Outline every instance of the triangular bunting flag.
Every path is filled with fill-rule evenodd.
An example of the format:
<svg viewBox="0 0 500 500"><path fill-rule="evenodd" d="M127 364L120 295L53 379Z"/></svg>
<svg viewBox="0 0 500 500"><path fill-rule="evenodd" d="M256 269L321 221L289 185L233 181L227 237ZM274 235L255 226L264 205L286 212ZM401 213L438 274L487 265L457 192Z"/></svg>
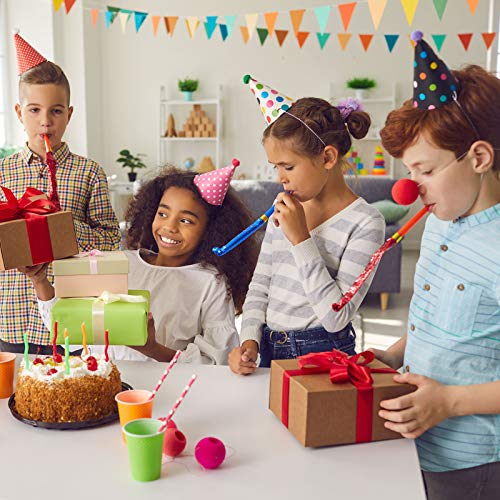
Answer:
<svg viewBox="0 0 500 500"><path fill-rule="evenodd" d="M310 33L311 32L300 32L300 31L296 33L296 37L300 48L302 48Z"/></svg>
<svg viewBox="0 0 500 500"><path fill-rule="evenodd" d="M245 44L247 44L247 43L249 39L248 27L246 26L240 26L240 30Z"/></svg>
<svg viewBox="0 0 500 500"><path fill-rule="evenodd" d="M64 0L66 12L66 14L68 14L73 6L76 0Z"/></svg>
<svg viewBox="0 0 500 500"><path fill-rule="evenodd" d="M401 3L403 7L409 26L411 26L413 22L414 17L417 6L418 6L419 0L401 0Z"/></svg>
<svg viewBox="0 0 500 500"><path fill-rule="evenodd" d="M432 37L436 46L438 53L440 52L443 44L447 36L446 34L433 34Z"/></svg>
<svg viewBox="0 0 500 500"><path fill-rule="evenodd" d="M275 33L280 47L281 47L288 34L289 30L275 30Z"/></svg>
<svg viewBox="0 0 500 500"><path fill-rule="evenodd" d="M347 31L348 28L352 17L353 12L356 6L356 2L351 2L353 3L339 4L338 7L344 28L344 31Z"/></svg>
<svg viewBox="0 0 500 500"><path fill-rule="evenodd" d="M458 36L466 52L468 50L473 34L471 33L466 33L462 34L458 34Z"/></svg>
<svg viewBox="0 0 500 500"><path fill-rule="evenodd" d="M126 30L126 26L132 14L132 11L125 9L121 9L121 11L118 15L121 26L122 31L124 34Z"/></svg>
<svg viewBox="0 0 500 500"><path fill-rule="evenodd" d="M353 34L347 33L338 33L337 36L341 46L342 50L344 51L352 35Z"/></svg>
<svg viewBox="0 0 500 500"><path fill-rule="evenodd" d="M53 0L54 10L57 12L61 6L63 2L63 0Z"/></svg>
<svg viewBox="0 0 500 500"><path fill-rule="evenodd" d="M479 0L468 0L468 4L472 15L474 15L478 4L479 2Z"/></svg>
<svg viewBox="0 0 500 500"><path fill-rule="evenodd" d="M434 6L437 14L440 20L442 20L442 19L448 0L433 0Z"/></svg>
<svg viewBox="0 0 500 500"><path fill-rule="evenodd" d="M496 35L495 31L491 33L483 33L481 34L487 50L489 50Z"/></svg>
<svg viewBox="0 0 500 500"><path fill-rule="evenodd" d="M226 15L225 18L226 19L227 33L226 37L232 34L237 15Z"/></svg>
<svg viewBox="0 0 500 500"><path fill-rule="evenodd" d="M114 20L115 13L107 11L105 13L105 22L106 28L109 28L112 23Z"/></svg>
<svg viewBox="0 0 500 500"><path fill-rule="evenodd" d="M141 27L148 15L148 13L135 11L134 13L134 17L136 33L140 30Z"/></svg>
<svg viewBox="0 0 500 500"><path fill-rule="evenodd" d="M320 48L322 51L326 43L330 36L330 33L318 33L320 32L316 33L320 47Z"/></svg>
<svg viewBox="0 0 500 500"><path fill-rule="evenodd" d="M186 19L186 24L190 38L193 38L194 34L200 23L198 16L188 16Z"/></svg>
<svg viewBox="0 0 500 500"><path fill-rule="evenodd" d="M154 36L156 36L161 16L151 16L151 19L153 28L153 32Z"/></svg>
<svg viewBox="0 0 500 500"><path fill-rule="evenodd" d="M258 18L258 14L247 14L245 15L248 31L248 35L249 39L252 38L253 33L255 29Z"/></svg>
<svg viewBox="0 0 500 500"><path fill-rule="evenodd" d="M227 25L223 24L219 24L220 34L221 32L221 37L223 42L225 41L229 34Z"/></svg>
<svg viewBox="0 0 500 500"><path fill-rule="evenodd" d="M256 28L261 45L263 45L268 36L268 32L267 28Z"/></svg>
<svg viewBox="0 0 500 500"><path fill-rule="evenodd" d="M366 52L367 51L372 40L374 35L372 34L360 34L358 35L365 51Z"/></svg>
<svg viewBox="0 0 500 500"><path fill-rule="evenodd" d="M399 35L397 34L386 34L384 35L388 48L389 52L393 52L392 51L399 37Z"/></svg>
<svg viewBox="0 0 500 500"><path fill-rule="evenodd" d="M178 16L166 16L165 18L164 16L164 21L167 33L172 37L178 20Z"/></svg>
<svg viewBox="0 0 500 500"><path fill-rule="evenodd" d="M379 25L385 9L388 0L368 0L368 5L370 12L373 24L375 29L378 29Z"/></svg>
<svg viewBox="0 0 500 500"><path fill-rule="evenodd" d="M321 35L325 32L326 27L329 17L331 10L331 6L321 6L323 7L318 7L314 9L318 23Z"/></svg>
<svg viewBox="0 0 500 500"><path fill-rule="evenodd" d="M217 20L218 16L208 16L206 17L206 21L204 24L208 40L209 39L210 40L217 25Z"/></svg>
<svg viewBox="0 0 500 500"><path fill-rule="evenodd" d="M278 13L279 12L267 12L269 13L264 13L264 17L268 31L270 37L274 32L275 24L277 19Z"/></svg>
<svg viewBox="0 0 500 500"><path fill-rule="evenodd" d="M92 26L95 27L96 27L97 19L98 19L99 9L92 9L91 12L91 16Z"/></svg>
<svg viewBox="0 0 500 500"><path fill-rule="evenodd" d="M107 9L107 11L111 13L110 19L110 23L113 23L115 20L118 14L121 10L121 8L108 6Z"/></svg>
<svg viewBox="0 0 500 500"><path fill-rule="evenodd" d="M305 9L301 9L299 10L293 10L289 12L291 19L293 29L296 36L297 36L305 11Z"/></svg>

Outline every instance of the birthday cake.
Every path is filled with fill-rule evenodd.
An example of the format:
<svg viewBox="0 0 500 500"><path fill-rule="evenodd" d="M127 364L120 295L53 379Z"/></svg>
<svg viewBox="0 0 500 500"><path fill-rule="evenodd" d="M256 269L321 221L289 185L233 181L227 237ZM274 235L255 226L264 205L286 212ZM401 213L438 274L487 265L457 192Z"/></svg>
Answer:
<svg viewBox="0 0 500 500"><path fill-rule="evenodd" d="M79 422L104 418L117 410L115 395L122 390L120 374L116 366L97 354L89 356L69 356L69 373L66 373L65 358L57 354L49 357L38 357L26 366L24 359L19 368L16 385L15 402L16 410L22 417L32 420L47 422Z"/></svg>

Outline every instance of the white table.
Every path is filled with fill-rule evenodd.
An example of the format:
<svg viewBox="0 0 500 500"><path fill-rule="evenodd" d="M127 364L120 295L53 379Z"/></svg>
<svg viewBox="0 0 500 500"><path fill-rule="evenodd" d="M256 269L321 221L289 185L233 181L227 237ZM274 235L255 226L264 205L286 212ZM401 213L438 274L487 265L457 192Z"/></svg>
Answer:
<svg viewBox="0 0 500 500"><path fill-rule="evenodd" d="M131 478L126 447L122 442L118 423L98 428L74 431L60 431L35 428L21 423L10 414L6 399L0 400L0 499L5 500L24 498L49 498L97 500L105 499L152 498L176 500L191 499L237 500L244 499L317 499L321 497L337 500L366 498L372 500L421 500L425 498L414 441L404 439L375 443L313 449L303 448L268 408L269 370L262 370L249 377L241 377L230 372L228 367L178 365L169 375L155 400L153 416L165 416L192 373L197 373L198 379L173 418L187 437L188 444L183 456L163 465L162 479L149 483L138 483ZM203 437L212 435L219 438L228 446L228 457L220 469L210 471L202 470L192 457L195 444ZM157 363L117 362L123 380L136 388L152 389L166 365Z"/></svg>

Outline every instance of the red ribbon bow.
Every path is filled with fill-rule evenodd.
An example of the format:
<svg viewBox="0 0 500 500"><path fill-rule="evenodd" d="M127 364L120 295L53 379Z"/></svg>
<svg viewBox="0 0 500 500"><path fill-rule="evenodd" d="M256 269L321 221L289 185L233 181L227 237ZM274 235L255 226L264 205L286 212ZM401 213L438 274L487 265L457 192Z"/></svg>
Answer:
<svg viewBox="0 0 500 500"><path fill-rule="evenodd" d="M375 359L375 355L369 351L365 351L350 357L344 352L334 349L332 351L307 354L298 358L299 370L285 370L283 378L282 401L282 421L288 428L289 386L291 376L329 373L331 383L341 383L350 382L357 388L356 438L356 442L367 442L372 440L373 387L372 373L398 373L391 368L373 368L366 366Z"/></svg>
<svg viewBox="0 0 500 500"><path fill-rule="evenodd" d="M22 197L18 201L10 189L2 186L1 187L7 201L0 203L0 223L20 219L24 219L26 224L31 255L33 265L53 261L53 255L48 224L45 215L56 212L59 208L56 203L48 200L46 195L41 191L31 187L27 188Z"/></svg>

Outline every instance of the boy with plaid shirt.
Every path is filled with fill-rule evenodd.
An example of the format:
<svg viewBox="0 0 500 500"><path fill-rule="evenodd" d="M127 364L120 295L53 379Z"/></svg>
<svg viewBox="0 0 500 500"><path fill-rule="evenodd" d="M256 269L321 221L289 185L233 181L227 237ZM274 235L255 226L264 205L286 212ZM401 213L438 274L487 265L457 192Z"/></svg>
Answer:
<svg viewBox="0 0 500 500"><path fill-rule="evenodd" d="M22 150L0 161L0 185L8 187L17 198L21 197L27 187L34 187L48 194L50 186L48 169L45 160L44 134L48 135L57 165L57 183L60 196L61 208L72 212L77 240L80 251L95 249L106 251L118 249L120 238L118 222L111 206L105 173L99 165L93 161L71 153L62 138L74 108L69 105L70 97L69 82L60 67L48 61L30 46L26 41L16 34L15 39L19 71L19 102L16 106L16 113L28 136L28 141ZM23 334L27 332L31 352L49 353L50 336L39 315L36 297L29 278L16 270L0 272L0 351L23 352ZM32 272L47 273L47 264L32 267ZM54 279L49 269L49 281Z"/></svg>

